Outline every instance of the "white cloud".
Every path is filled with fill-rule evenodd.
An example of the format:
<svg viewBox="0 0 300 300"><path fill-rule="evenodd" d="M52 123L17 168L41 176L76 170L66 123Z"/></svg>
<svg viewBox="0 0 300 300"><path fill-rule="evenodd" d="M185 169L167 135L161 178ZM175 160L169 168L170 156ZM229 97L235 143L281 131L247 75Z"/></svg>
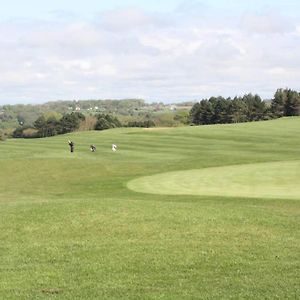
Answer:
<svg viewBox="0 0 300 300"><path fill-rule="evenodd" d="M135 29L138 27L143 27L151 25L151 18L149 17L141 11L137 9L127 9L111 11L103 14L100 17L100 25L105 29L114 31L118 33Z"/></svg>
<svg viewBox="0 0 300 300"><path fill-rule="evenodd" d="M277 88L288 86L299 90L300 66L300 58L298 54L300 50L300 24L293 20L287 21L282 13L271 12L254 14L236 15L234 20L225 18L208 10L205 6L196 2L191 6L187 4L174 14L151 14L135 9L126 9L107 12L97 16L96 20L79 20L69 16L60 22L52 21L20 21L0 24L0 70L1 90L0 103L37 100L44 101L51 99L92 98L122 98L143 95L150 100L176 100L197 99L214 95L233 96L247 92L259 93L264 97L271 97ZM205 14L201 21L195 16L195 12Z"/></svg>
<svg viewBox="0 0 300 300"><path fill-rule="evenodd" d="M285 17L278 12L274 11L270 11L258 14L251 13L245 14L242 20L242 27L250 33L265 34L281 34L290 32L294 30L293 25L287 17Z"/></svg>

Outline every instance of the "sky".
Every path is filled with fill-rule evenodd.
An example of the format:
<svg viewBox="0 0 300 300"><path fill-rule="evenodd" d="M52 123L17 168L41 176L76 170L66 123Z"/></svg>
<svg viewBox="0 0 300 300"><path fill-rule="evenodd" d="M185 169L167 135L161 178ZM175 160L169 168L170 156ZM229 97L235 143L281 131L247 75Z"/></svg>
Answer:
<svg viewBox="0 0 300 300"><path fill-rule="evenodd" d="M271 99L278 88L300 89L300 0L212 0L208 1L194 0L84 0L45 0L0 0L0 105L22 103L41 103L58 100L142 98L149 102L160 101L167 103L197 100L214 96L234 97L248 93L258 94L264 99Z"/></svg>

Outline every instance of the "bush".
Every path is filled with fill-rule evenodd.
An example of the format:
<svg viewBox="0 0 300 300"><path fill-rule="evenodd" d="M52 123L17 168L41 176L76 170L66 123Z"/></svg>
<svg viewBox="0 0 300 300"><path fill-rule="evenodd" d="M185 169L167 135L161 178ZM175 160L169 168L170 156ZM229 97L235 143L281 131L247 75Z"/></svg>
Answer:
<svg viewBox="0 0 300 300"><path fill-rule="evenodd" d="M132 121L128 122L127 127L137 127L146 128L155 127L155 123L151 120L146 120L144 121Z"/></svg>
<svg viewBox="0 0 300 300"><path fill-rule="evenodd" d="M38 136L38 130L34 128L27 128L23 130L23 138L37 138Z"/></svg>
<svg viewBox="0 0 300 300"><path fill-rule="evenodd" d="M0 131L0 141L4 141L6 138L6 137L5 133L1 130Z"/></svg>
<svg viewBox="0 0 300 300"><path fill-rule="evenodd" d="M22 138L23 136L23 132L24 128L20 127L16 128L13 132L13 135L12 133L13 138Z"/></svg>
<svg viewBox="0 0 300 300"><path fill-rule="evenodd" d="M39 137L39 131L37 129L29 127L17 127L13 132L12 136L15 138L35 138Z"/></svg>

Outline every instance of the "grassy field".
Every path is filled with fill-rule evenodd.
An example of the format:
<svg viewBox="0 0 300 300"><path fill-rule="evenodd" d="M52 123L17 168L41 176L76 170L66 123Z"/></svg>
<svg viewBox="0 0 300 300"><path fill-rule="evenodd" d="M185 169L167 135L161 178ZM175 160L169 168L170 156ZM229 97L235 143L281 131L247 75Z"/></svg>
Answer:
<svg viewBox="0 0 300 300"><path fill-rule="evenodd" d="M29 140L13 139L0 143L0 299L230 299L300 299L300 138L300 118L285 118L272 121L239 124L165 129L117 129L99 132L83 132L50 138ZM75 152L70 154L67 143L68 139L75 141ZM90 153L89 144L96 144L98 152ZM112 142L118 144L118 151L114 153L110 150Z"/></svg>
<svg viewBox="0 0 300 300"><path fill-rule="evenodd" d="M191 195L214 196L239 197L264 198L273 198L300 199L300 160L295 160L291 161L283 161L277 162L240 164L231 166L213 167L193 170L168 172L150 176L141 177L129 182L127 186L131 189L138 192L171 195Z"/></svg>

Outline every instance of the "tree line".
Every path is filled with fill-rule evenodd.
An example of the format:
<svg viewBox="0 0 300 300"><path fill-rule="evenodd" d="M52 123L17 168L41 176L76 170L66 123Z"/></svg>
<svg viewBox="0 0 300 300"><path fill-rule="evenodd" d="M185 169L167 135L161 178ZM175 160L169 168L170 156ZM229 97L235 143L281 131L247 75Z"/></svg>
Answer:
<svg viewBox="0 0 300 300"><path fill-rule="evenodd" d="M299 116L300 114L300 94L296 91L289 89L278 89L275 94L271 104L271 110L275 117L292 116Z"/></svg>
<svg viewBox="0 0 300 300"><path fill-rule="evenodd" d="M49 112L41 115L33 122L33 126L25 125L18 126L13 132L12 136L15 138L38 138L55 136L56 135L68 133L76 131L101 130L122 127L141 127L145 128L154 127L158 124L159 127L162 121L165 126L169 122L171 127L174 121L176 123L178 118L181 122L186 119L184 114L175 114L166 118L166 114L162 114L153 118L152 120L151 115L141 116L137 119L125 119L121 121L118 117L110 114L85 115L78 112L74 112L67 114L62 114L55 112Z"/></svg>
<svg viewBox="0 0 300 300"><path fill-rule="evenodd" d="M144 127L165 126L196 125L235 123L264 120L287 116L300 116L300 93L295 90L287 89L278 89L275 93L271 101L263 101L259 95L247 94L243 96L231 98L217 97L211 97L208 99L204 99L199 102L195 103L189 111L163 112L155 114L141 112L136 116L126 116L118 115L118 117L112 114L103 113L93 114L84 114L80 112L64 113L53 111L43 113L30 125L24 124L22 120L19 120L20 126L14 130L12 136L16 138L33 138L55 136L55 135L68 133L79 130L83 131L90 130L102 130L119 127ZM0 128L0 140L3 140L9 135ZM136 101L128 102L127 104L137 105ZM6 116L2 112L2 117ZM140 106L143 103L139 102Z"/></svg>
<svg viewBox="0 0 300 300"><path fill-rule="evenodd" d="M150 119L157 126L174 126L186 123L185 116L182 115L183 110L188 116L188 112L194 103L190 102L176 103L176 109L171 109L172 105L154 102L155 103L147 103L141 99L125 99L123 100L84 100L74 101L55 101L42 104L30 104L0 105L0 127L11 135L12 129L19 127L29 127L33 128L35 120L43 115L49 115L49 112L59 114L60 116L74 112L79 112L85 115L90 120L89 116L94 116L98 114L111 115L115 116L119 119L123 126L129 126L129 123L134 126L146 127Z"/></svg>
<svg viewBox="0 0 300 300"><path fill-rule="evenodd" d="M125 99L123 100L101 100L57 101L49 102L42 104L30 104L0 105L0 129L15 128L20 125L29 126L33 127L33 124L38 117L49 112L55 112L62 115L77 111L76 108L80 107L80 112L98 114L98 113L107 114L129 115L141 110L141 108L150 106L150 104L145 103L145 101L141 99Z"/></svg>
<svg viewBox="0 0 300 300"><path fill-rule="evenodd" d="M262 100L258 95L247 94L241 97L227 98L221 97L212 97L208 99L204 99L197 103L195 103L190 111L189 116L191 124L199 125L214 124L236 123L253 121L266 120L286 116L300 116L300 93L290 89L278 89L275 94L269 106L267 102Z"/></svg>
<svg viewBox="0 0 300 300"><path fill-rule="evenodd" d="M103 130L113 128L122 127L122 125L118 118L108 114L101 114L86 116L83 114L78 112L74 112L67 114L62 115L55 112L44 114L37 118L34 123L34 126L20 126L14 130L13 135L14 138L34 138L49 137L57 135L62 134L73 132L77 130ZM149 124L145 124L144 123L145 127Z"/></svg>

